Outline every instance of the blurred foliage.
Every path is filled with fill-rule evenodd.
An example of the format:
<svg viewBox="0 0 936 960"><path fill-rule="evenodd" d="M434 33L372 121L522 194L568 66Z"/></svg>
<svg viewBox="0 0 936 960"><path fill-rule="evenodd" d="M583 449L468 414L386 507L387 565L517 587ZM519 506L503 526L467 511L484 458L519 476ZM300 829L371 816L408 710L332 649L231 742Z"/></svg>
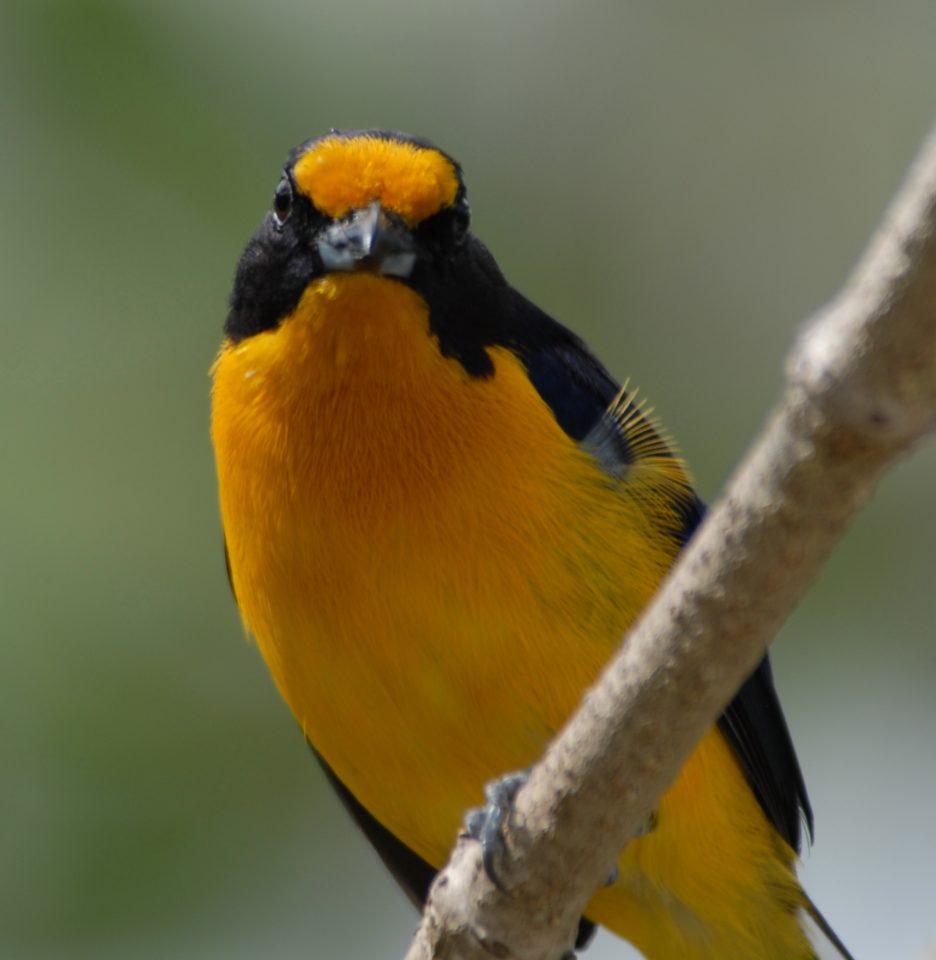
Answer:
<svg viewBox="0 0 936 960"><path fill-rule="evenodd" d="M391 956L401 952L415 919L330 797L252 647L245 642L224 578L208 432L208 377L236 255L266 206L288 148L332 126L389 126L429 136L464 162L478 229L518 287L585 335L613 370L643 387L691 460L705 496L714 496L777 393L783 356L800 322L838 288L934 114L936 10L932 0L755 5L734 2L655 4L404 0L350 4L81 0L6 0L0 8L0 97L6 129L0 154L0 267L5 305L0 408L5 467L0 474L0 587L4 620L0 815L0 956L15 958ZM934 935L935 658L933 601L936 452L927 449L888 478L775 649L778 677L818 813L818 846L806 863L805 882L857 956L909 957ZM591 956L628 954L607 938Z"/></svg>

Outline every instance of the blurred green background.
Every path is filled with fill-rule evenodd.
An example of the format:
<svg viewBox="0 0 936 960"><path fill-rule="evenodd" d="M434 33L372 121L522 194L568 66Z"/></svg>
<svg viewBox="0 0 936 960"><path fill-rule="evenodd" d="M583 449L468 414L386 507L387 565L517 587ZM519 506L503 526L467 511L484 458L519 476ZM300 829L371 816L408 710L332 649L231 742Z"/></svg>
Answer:
<svg viewBox="0 0 936 960"><path fill-rule="evenodd" d="M245 641L224 577L208 427L208 376L237 254L266 207L288 148L332 126L387 126L429 136L464 163L478 231L519 288L583 334L616 374L640 385L687 453L705 497L714 497L777 394L783 357L799 324L842 283L936 112L936 4L931 0L756 4L718 0L700 3L365 0L352 4L2 0L0 55L3 344L0 379L3 643L0 647L0 956L7 958L383 958L401 955L416 919L330 796L252 646ZM776 672L817 812L817 846L805 856L804 882L858 958L912 958L936 937L936 645L936 445L931 444L888 477L775 647ZM607 936L590 957L632 956Z"/></svg>

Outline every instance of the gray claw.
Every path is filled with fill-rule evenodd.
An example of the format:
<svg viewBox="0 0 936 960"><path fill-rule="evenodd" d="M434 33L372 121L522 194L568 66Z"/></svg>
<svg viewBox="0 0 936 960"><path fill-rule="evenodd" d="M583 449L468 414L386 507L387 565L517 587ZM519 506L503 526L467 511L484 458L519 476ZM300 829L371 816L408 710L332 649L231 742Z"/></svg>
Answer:
<svg viewBox="0 0 936 960"><path fill-rule="evenodd" d="M506 854L503 829L509 817L514 799L520 788L527 782L529 775L526 770L506 775L488 784L485 789L486 806L470 810L465 816L465 827L467 834L480 843L484 870L491 881L501 892L507 892L499 878L494 865L496 860Z"/></svg>

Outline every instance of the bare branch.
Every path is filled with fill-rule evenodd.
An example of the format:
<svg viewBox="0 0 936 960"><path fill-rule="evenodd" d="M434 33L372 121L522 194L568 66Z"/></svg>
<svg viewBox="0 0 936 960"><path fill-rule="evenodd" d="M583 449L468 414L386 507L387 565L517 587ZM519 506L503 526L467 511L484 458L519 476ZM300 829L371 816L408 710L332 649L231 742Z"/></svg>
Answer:
<svg viewBox="0 0 936 960"><path fill-rule="evenodd" d="M632 633L519 793L508 839L510 855L502 870L509 895L495 891L481 869L477 844L463 840L433 887L426 913L406 960L507 957L519 960L558 960L569 955L578 917L596 887L610 874L615 851L624 847L761 656L884 471L936 424L936 135L934 131L851 279L836 300L808 325L789 357L786 395L719 502Z"/></svg>

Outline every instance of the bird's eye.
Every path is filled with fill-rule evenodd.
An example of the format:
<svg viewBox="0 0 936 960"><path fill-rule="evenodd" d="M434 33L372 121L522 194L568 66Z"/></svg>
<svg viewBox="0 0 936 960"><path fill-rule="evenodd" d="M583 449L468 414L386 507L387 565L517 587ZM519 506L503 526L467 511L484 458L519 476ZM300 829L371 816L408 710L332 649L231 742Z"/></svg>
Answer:
<svg viewBox="0 0 936 960"><path fill-rule="evenodd" d="M273 207L274 216L278 225L282 225L289 216L292 208L293 195L291 185L288 180L284 177L279 183L274 194Z"/></svg>

